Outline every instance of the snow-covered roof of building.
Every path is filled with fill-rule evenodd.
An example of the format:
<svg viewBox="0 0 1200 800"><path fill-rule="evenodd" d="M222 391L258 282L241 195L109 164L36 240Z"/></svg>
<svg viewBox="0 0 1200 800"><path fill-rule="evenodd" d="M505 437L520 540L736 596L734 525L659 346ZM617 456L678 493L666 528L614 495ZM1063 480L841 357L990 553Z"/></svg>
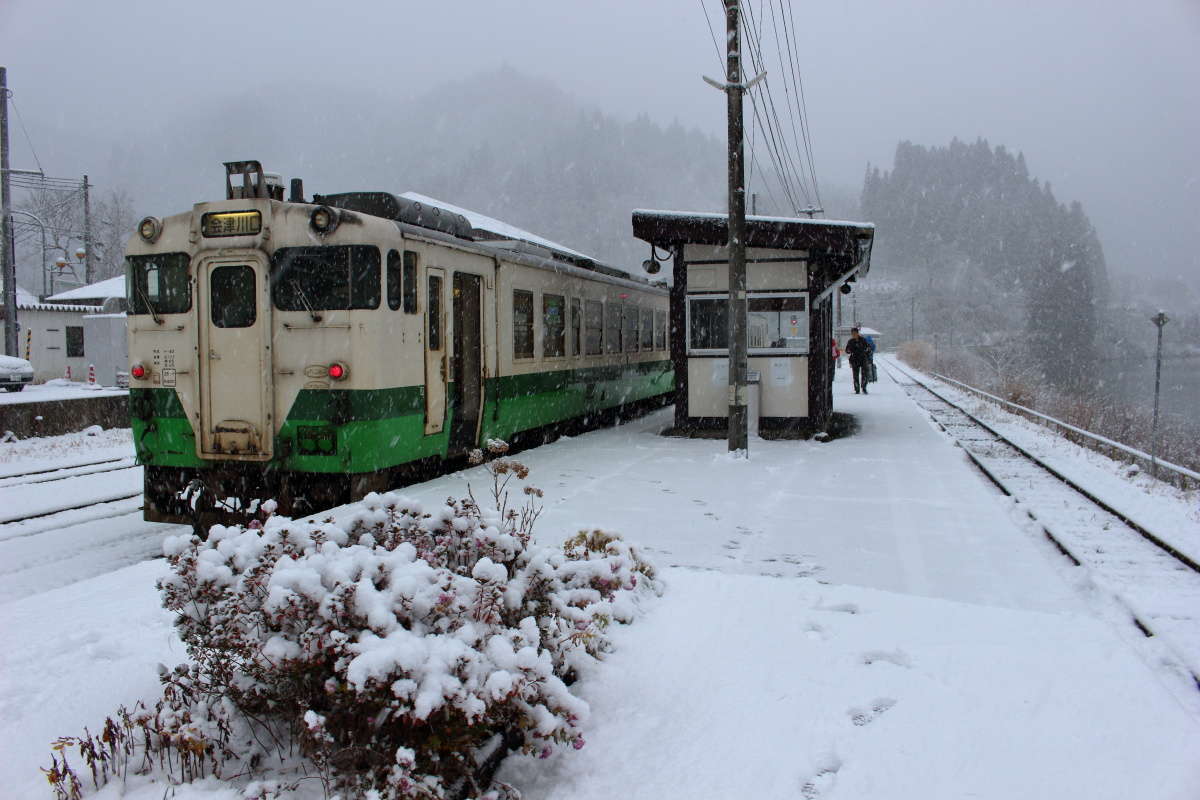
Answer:
<svg viewBox="0 0 1200 800"><path fill-rule="evenodd" d="M433 198L414 192L404 192L401 197L427 205L439 207L447 211L461 215L466 218L474 231L487 233L498 239L524 241L582 259L597 260L593 257L486 215L476 212Z"/></svg>
<svg viewBox="0 0 1200 800"><path fill-rule="evenodd" d="M118 276L88 285L57 293L46 299L52 301L74 302L90 300L101 301L108 299L124 297L126 293L126 280L124 276Z"/></svg>
<svg viewBox="0 0 1200 800"><path fill-rule="evenodd" d="M60 312L69 311L74 312L95 310L94 306L71 304L64 304L48 303L39 301L37 296L18 285L16 293L18 310L56 311ZM0 314L3 313L4 304L0 299Z"/></svg>

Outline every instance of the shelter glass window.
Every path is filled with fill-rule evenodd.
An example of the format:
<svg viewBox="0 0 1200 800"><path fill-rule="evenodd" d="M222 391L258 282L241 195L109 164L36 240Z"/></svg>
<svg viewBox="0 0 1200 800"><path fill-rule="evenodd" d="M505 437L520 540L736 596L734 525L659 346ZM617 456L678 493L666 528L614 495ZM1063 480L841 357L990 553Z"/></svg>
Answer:
<svg viewBox="0 0 1200 800"><path fill-rule="evenodd" d="M256 319L256 283L254 269L247 265L230 265L217 267L210 272L210 316L213 324L220 328L242 328L254 326Z"/></svg>
<svg viewBox="0 0 1200 800"><path fill-rule="evenodd" d="M379 250L369 244L331 247L295 247L278 249L272 259L272 293L276 307L285 311L311 311L379 308L381 298L381 260Z"/></svg>
<svg viewBox="0 0 1200 800"><path fill-rule="evenodd" d="M640 349L644 351L649 351L654 349L654 310L647 308L641 310Z"/></svg>
<svg viewBox="0 0 1200 800"><path fill-rule="evenodd" d="M749 349L760 349L798 351L808 352L809 332L806 297L801 295L753 297L748 298L747 344Z"/></svg>
<svg viewBox="0 0 1200 800"><path fill-rule="evenodd" d="M188 269L190 259L186 253L168 253L140 256L131 256L126 259L127 291L131 314L171 314L188 312L191 307L191 285Z"/></svg>
<svg viewBox="0 0 1200 800"><path fill-rule="evenodd" d="M406 250L403 254L403 288L402 303L404 313L414 314L418 313L418 300L417 277L418 253Z"/></svg>
<svg viewBox="0 0 1200 800"><path fill-rule="evenodd" d="M666 312L662 311L654 311L655 335L655 342L654 349L661 351L666 350L667 346L666 326L667 318Z"/></svg>
<svg viewBox="0 0 1200 800"><path fill-rule="evenodd" d="M565 355L565 338L566 322L565 317L566 305L564 296L548 294L543 294L543 357L561 357Z"/></svg>
<svg viewBox="0 0 1200 800"><path fill-rule="evenodd" d="M622 305L616 302L610 302L606 304L605 323L605 353L620 353L622 349L621 345Z"/></svg>
<svg viewBox="0 0 1200 800"><path fill-rule="evenodd" d="M594 300L587 300L585 304L585 355L598 355L603 353L603 334L604 310L602 302Z"/></svg>
<svg viewBox="0 0 1200 800"><path fill-rule="evenodd" d="M532 292L523 290L514 290L513 297L513 359L534 358L534 305Z"/></svg>
<svg viewBox="0 0 1200 800"><path fill-rule="evenodd" d="M570 321L571 329L571 355L577 357L581 354L581 328L582 324L581 313L581 301L577 298L571 298L571 317Z"/></svg>
<svg viewBox="0 0 1200 800"><path fill-rule="evenodd" d="M442 349L442 277L430 275L428 279L428 328L427 345L429 350L437 351Z"/></svg>
<svg viewBox="0 0 1200 800"><path fill-rule="evenodd" d="M728 298L716 298L690 299L689 304L689 348L694 349L726 349L728 333Z"/></svg>

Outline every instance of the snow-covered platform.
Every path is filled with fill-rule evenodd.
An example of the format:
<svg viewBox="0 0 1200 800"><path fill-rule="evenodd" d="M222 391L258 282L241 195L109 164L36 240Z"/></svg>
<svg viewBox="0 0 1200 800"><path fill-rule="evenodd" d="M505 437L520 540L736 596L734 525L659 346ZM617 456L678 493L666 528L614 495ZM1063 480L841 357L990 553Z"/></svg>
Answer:
<svg viewBox="0 0 1200 800"><path fill-rule="evenodd" d="M858 417L859 433L833 442L752 440L749 460L730 459L723 442L659 437L671 421L669 409L617 429L594 432L520 454L546 498L538 538L558 541L583 528L603 527L643 546L660 568L668 588L637 623L615 634L619 650L582 678L578 691L593 705L586 748L545 761L511 758L501 774L530 800L542 798L883 798L913 800L976 798L1196 798L1200 794L1200 694L1160 667L1130 622L1089 588L1086 574L1068 564L1014 504L993 488L883 371L867 396L853 394L844 368L835 387L835 406ZM184 655L149 584L164 568L149 564L0 605L0 628L13 645L0 654L0 730L12 745L0 778L15 791L33 793L50 739L92 727L113 706L156 694L157 662L173 663ZM472 486L477 497L487 496L488 477L476 469L403 490L431 506ZM234 796L197 788L176 793L179 799Z"/></svg>

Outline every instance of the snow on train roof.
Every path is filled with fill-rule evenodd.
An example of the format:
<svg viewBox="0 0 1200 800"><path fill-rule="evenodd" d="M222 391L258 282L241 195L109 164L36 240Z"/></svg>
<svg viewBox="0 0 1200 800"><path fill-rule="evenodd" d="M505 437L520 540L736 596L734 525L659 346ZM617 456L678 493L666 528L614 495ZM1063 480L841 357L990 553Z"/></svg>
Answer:
<svg viewBox="0 0 1200 800"><path fill-rule="evenodd" d="M473 229L487 232L503 239L525 241L575 257L597 261L598 259L491 217L433 198L414 192L404 192L401 197L427 205L436 206L453 213L460 214L466 218Z"/></svg>

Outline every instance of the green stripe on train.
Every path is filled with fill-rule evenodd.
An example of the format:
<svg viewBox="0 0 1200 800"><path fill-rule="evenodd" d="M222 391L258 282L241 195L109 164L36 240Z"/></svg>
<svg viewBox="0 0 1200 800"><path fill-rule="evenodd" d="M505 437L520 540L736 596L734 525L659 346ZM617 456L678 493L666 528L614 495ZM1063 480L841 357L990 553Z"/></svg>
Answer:
<svg viewBox="0 0 1200 800"><path fill-rule="evenodd" d="M370 390L300 390L276 438L275 468L315 473L362 473L383 469L419 459L445 456L455 403L455 390L451 383L442 433L424 435L424 388L420 386ZM674 388L674 375L667 360L639 364L557 371L487 379L480 438L508 438L515 433L661 394ZM196 456L195 435L173 389L134 389L130 391L134 442L140 463L162 466L204 468L210 464ZM332 452L322 455L322 445Z"/></svg>

